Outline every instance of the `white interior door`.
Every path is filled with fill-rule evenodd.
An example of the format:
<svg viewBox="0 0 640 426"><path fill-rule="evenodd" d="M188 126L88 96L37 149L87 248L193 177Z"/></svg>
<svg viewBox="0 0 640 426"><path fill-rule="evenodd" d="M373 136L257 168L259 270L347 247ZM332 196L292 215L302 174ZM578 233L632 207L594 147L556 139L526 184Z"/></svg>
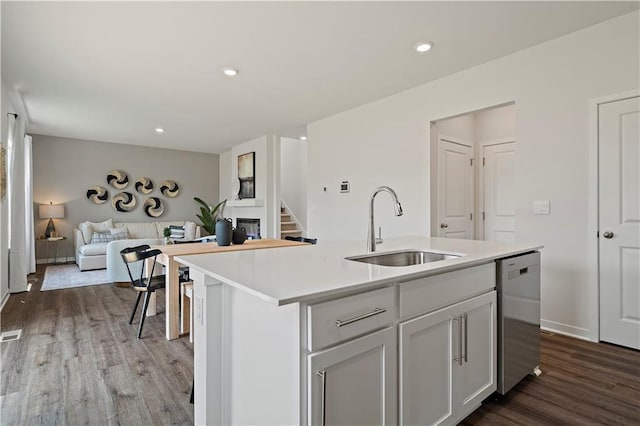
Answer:
<svg viewBox="0 0 640 426"><path fill-rule="evenodd" d="M439 138L438 147L438 236L450 238L473 239L473 222L472 218L473 204L473 172L472 161L473 155L471 146L466 145L441 138Z"/></svg>
<svg viewBox="0 0 640 426"><path fill-rule="evenodd" d="M483 166L482 170L483 182L484 204L483 210L484 214L484 240L492 241L515 242L515 142L484 146L483 151Z"/></svg>
<svg viewBox="0 0 640 426"><path fill-rule="evenodd" d="M599 233L600 281L600 340L640 349L640 97L633 98L602 104L598 106L599 180Z"/></svg>

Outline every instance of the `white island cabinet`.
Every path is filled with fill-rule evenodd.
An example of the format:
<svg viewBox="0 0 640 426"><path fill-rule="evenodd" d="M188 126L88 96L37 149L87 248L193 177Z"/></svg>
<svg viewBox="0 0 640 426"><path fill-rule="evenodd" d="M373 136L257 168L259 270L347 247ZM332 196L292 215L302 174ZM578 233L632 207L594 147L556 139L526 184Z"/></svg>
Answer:
<svg viewBox="0 0 640 426"><path fill-rule="evenodd" d="M536 250L541 246L507 244L433 238L386 239L383 251L409 248L459 254L458 258L405 267L387 267L350 261L343 258L363 253L362 247L345 243L210 255L187 256L177 259L190 267L194 285L194 341L195 423L205 425L359 425L404 425L455 424L479 406L482 400L496 390L496 259Z"/></svg>

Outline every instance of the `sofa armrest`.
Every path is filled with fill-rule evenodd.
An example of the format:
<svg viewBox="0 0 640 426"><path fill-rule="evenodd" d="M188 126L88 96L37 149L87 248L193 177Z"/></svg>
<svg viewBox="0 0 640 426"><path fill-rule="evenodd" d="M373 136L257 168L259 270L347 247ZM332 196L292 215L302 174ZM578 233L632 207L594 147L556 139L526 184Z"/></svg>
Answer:
<svg viewBox="0 0 640 426"><path fill-rule="evenodd" d="M77 255L81 246L85 245L84 239L82 233L79 229L75 228L74 231L74 253Z"/></svg>

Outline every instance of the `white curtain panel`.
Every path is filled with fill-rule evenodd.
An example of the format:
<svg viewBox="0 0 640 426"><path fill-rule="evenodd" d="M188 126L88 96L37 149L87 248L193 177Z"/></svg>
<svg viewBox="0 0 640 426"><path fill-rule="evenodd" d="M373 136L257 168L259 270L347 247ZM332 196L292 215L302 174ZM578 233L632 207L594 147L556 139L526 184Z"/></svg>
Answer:
<svg viewBox="0 0 640 426"><path fill-rule="evenodd" d="M25 234L27 262L28 261L27 269L28 273L34 273L36 270L35 245L34 211L33 196L33 184L32 139L31 135L25 135L24 140L24 159L25 181L25 225L26 236Z"/></svg>
<svg viewBox="0 0 640 426"><path fill-rule="evenodd" d="M9 247L10 251L9 256L9 291L12 293L26 291L27 287L27 276L29 272L29 258L26 238L27 234L27 228L25 208L27 202L25 198L26 194L24 128L23 120L14 118L13 123L9 115L9 165L8 169L9 220L10 234Z"/></svg>

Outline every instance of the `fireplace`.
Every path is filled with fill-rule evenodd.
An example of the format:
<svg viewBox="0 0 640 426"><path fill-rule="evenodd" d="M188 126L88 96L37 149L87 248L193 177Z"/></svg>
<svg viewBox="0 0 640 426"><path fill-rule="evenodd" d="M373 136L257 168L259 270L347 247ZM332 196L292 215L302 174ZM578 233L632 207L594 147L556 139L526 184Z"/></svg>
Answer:
<svg viewBox="0 0 640 426"><path fill-rule="evenodd" d="M245 228L247 235L248 239L261 239L260 228L260 219L248 218L236 218L236 228L240 229L241 228Z"/></svg>

